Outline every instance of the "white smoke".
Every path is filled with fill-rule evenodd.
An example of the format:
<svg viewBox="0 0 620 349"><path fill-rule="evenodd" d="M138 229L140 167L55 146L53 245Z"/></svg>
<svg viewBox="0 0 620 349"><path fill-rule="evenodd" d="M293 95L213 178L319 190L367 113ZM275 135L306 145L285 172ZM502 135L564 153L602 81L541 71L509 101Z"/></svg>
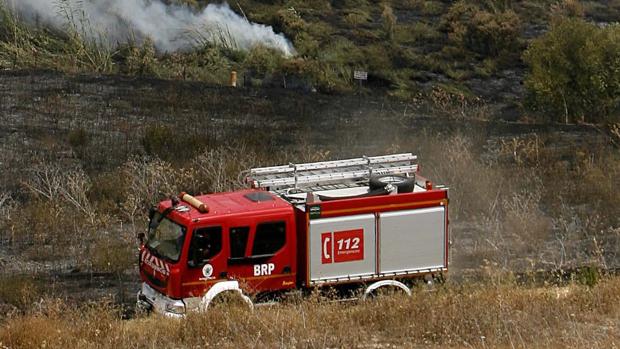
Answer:
<svg viewBox="0 0 620 349"><path fill-rule="evenodd" d="M125 42L130 38L141 40L147 37L151 39L158 50L171 52L191 49L199 41L205 40L217 43L223 43L245 51L257 45L261 45L279 50L286 56L294 55L295 51L290 41L282 34L276 34L272 27L251 22L232 11L227 3L219 4L209 4L204 10L197 12L185 6L164 4L161 0L0 0L8 3L9 7L31 22L42 23L62 30L68 25L76 26L91 39L96 40L103 37L112 42ZM71 22L67 18L67 8L74 18Z"/></svg>

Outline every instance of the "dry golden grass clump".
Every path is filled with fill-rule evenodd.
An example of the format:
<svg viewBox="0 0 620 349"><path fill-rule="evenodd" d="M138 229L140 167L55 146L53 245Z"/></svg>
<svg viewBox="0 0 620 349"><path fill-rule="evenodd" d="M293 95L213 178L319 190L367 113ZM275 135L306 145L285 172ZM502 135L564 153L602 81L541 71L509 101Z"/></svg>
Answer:
<svg viewBox="0 0 620 349"><path fill-rule="evenodd" d="M348 348L425 347L528 348L533 347L556 348L614 348L620 341L620 331L617 326L620 318L620 278L609 278L591 288L574 284L563 287L534 288L509 284L494 284L482 283L462 285L447 284L434 289L418 288L410 299L399 294L384 296L369 302L349 303L332 302L313 296L299 302L282 303L271 307L259 307L252 313L241 307L220 307L206 314L194 314L182 320L167 319L155 315L139 316L129 320L122 320L115 308L102 304L73 308L59 301L46 300L27 313L3 319L0 331L0 347L19 348L148 348L259 347Z"/></svg>

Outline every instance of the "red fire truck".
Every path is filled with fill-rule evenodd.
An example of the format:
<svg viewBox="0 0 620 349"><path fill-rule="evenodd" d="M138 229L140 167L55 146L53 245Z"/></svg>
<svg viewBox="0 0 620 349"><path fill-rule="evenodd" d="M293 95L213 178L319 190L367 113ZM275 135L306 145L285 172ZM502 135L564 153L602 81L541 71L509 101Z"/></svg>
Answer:
<svg viewBox="0 0 620 349"><path fill-rule="evenodd" d="M398 287L408 293L411 279L441 277L448 269L448 188L434 185L419 174L416 155L401 154L259 168L251 169L247 174L248 189L231 192L208 194L195 197L185 194L161 202L151 210L148 234L141 236L142 245L139 256L140 275L143 282L138 297L138 305L171 316L182 316L192 310L206 310L213 299L225 291L241 296L249 305L262 295L283 293L326 286L342 287L356 285L364 287L363 295L371 294L380 287Z"/></svg>

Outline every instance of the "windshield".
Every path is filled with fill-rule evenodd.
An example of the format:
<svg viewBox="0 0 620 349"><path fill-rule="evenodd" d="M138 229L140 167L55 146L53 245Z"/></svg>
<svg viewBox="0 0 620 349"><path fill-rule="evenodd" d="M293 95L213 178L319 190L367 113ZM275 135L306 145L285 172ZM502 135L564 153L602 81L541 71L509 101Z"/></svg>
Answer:
<svg viewBox="0 0 620 349"><path fill-rule="evenodd" d="M180 256L185 236L186 229L182 226L166 218L161 213L156 212L151 219L149 226L148 239L146 244L149 249L159 256L174 262L178 261Z"/></svg>

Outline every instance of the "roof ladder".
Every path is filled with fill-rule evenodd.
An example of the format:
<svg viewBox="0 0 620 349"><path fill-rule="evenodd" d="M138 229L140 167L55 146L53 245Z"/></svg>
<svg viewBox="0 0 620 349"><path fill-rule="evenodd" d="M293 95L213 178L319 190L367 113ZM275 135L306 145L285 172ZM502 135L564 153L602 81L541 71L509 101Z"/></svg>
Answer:
<svg viewBox="0 0 620 349"><path fill-rule="evenodd" d="M411 176L417 171L417 156L410 153L397 154L381 156L356 158L350 159L297 164L290 163L289 165L255 168L250 170L248 181L253 188L265 188L271 190L275 190L292 188L300 189L330 184L346 184L369 179L373 175L382 175L397 174Z"/></svg>

